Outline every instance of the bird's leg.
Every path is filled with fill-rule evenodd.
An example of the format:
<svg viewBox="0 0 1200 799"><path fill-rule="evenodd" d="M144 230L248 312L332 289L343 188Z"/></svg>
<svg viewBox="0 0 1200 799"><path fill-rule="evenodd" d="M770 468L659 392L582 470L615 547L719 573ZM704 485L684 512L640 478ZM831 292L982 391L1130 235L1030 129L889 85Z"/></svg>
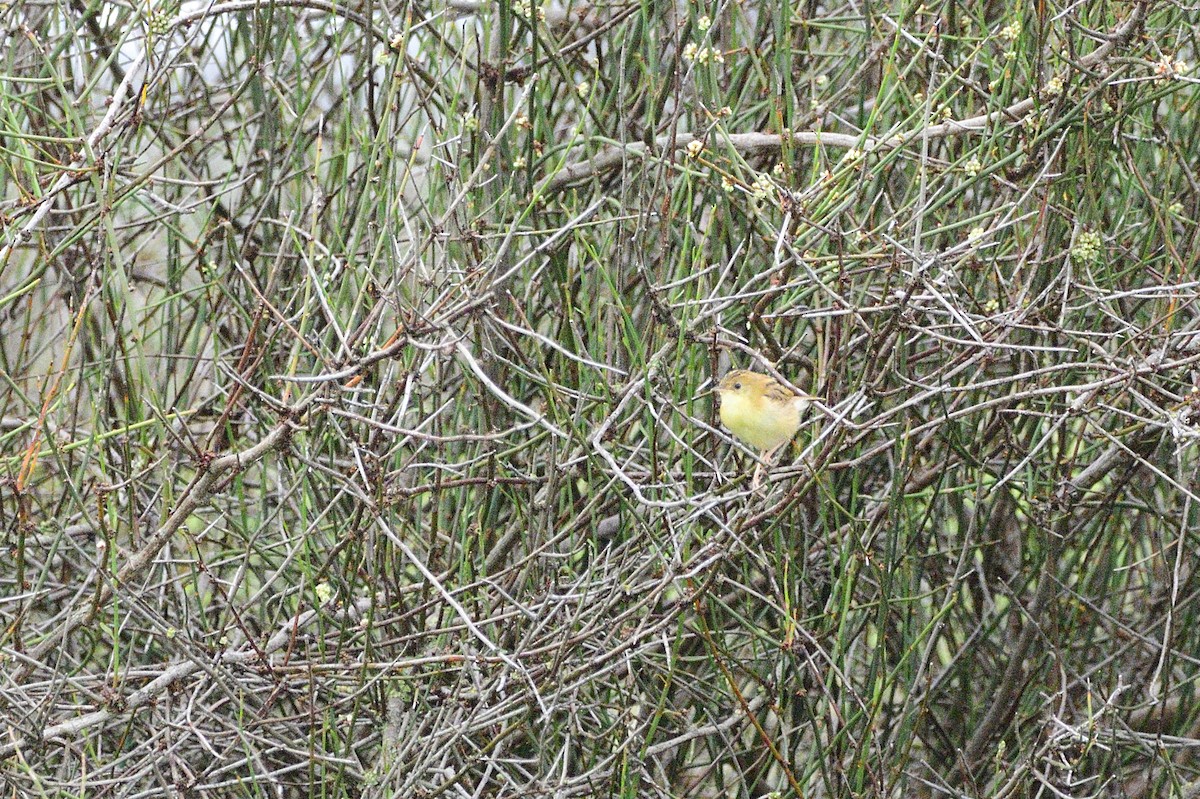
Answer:
<svg viewBox="0 0 1200 799"><path fill-rule="evenodd" d="M772 465L775 454L781 448L777 446L762 453L759 461L756 466L751 487L752 491L757 491L760 486L763 477L766 472Z"/></svg>

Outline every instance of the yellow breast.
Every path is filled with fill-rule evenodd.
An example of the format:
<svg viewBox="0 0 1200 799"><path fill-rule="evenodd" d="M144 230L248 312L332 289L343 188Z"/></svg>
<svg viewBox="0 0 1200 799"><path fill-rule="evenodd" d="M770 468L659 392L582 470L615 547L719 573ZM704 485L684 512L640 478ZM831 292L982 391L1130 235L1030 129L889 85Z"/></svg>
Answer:
<svg viewBox="0 0 1200 799"><path fill-rule="evenodd" d="M722 423L740 439L761 450L772 450L790 441L799 429L803 407L807 404L805 399L795 396L783 401L761 397L748 396L745 392L722 392L720 415Z"/></svg>

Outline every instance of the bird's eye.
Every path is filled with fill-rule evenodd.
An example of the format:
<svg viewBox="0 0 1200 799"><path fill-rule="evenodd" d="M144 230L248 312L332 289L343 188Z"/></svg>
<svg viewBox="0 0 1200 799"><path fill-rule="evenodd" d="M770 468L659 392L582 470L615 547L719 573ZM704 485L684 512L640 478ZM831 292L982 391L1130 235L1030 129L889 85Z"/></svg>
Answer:
<svg viewBox="0 0 1200 799"><path fill-rule="evenodd" d="M735 382L733 387L735 391L740 391L742 388L742 384L739 382Z"/></svg>

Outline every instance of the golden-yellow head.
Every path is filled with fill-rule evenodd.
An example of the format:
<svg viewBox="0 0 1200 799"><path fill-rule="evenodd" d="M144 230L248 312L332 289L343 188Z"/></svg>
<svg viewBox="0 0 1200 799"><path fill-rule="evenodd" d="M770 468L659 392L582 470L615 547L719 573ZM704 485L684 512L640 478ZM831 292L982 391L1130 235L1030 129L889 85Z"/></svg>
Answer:
<svg viewBox="0 0 1200 799"><path fill-rule="evenodd" d="M790 441L799 429L803 412L812 398L798 395L770 376L745 370L735 370L726 374L714 391L720 396L720 416L722 423L740 439L764 452L769 453Z"/></svg>

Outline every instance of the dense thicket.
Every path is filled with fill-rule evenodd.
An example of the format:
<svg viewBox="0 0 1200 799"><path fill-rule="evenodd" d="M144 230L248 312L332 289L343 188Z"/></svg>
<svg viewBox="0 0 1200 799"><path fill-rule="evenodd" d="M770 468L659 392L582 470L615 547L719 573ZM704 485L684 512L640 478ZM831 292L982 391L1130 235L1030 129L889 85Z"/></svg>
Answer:
<svg viewBox="0 0 1200 799"><path fill-rule="evenodd" d="M1197 504L1200 336L1197 11L1171 3L752 2L398 3L233 0L177 5L14 3L0 10L10 41L0 74L3 241L0 245L0 783L11 796L717 797L1184 796L1199 790ZM707 387L730 367L767 370L822 398L791 448L752 491L753 454L721 431Z"/></svg>

